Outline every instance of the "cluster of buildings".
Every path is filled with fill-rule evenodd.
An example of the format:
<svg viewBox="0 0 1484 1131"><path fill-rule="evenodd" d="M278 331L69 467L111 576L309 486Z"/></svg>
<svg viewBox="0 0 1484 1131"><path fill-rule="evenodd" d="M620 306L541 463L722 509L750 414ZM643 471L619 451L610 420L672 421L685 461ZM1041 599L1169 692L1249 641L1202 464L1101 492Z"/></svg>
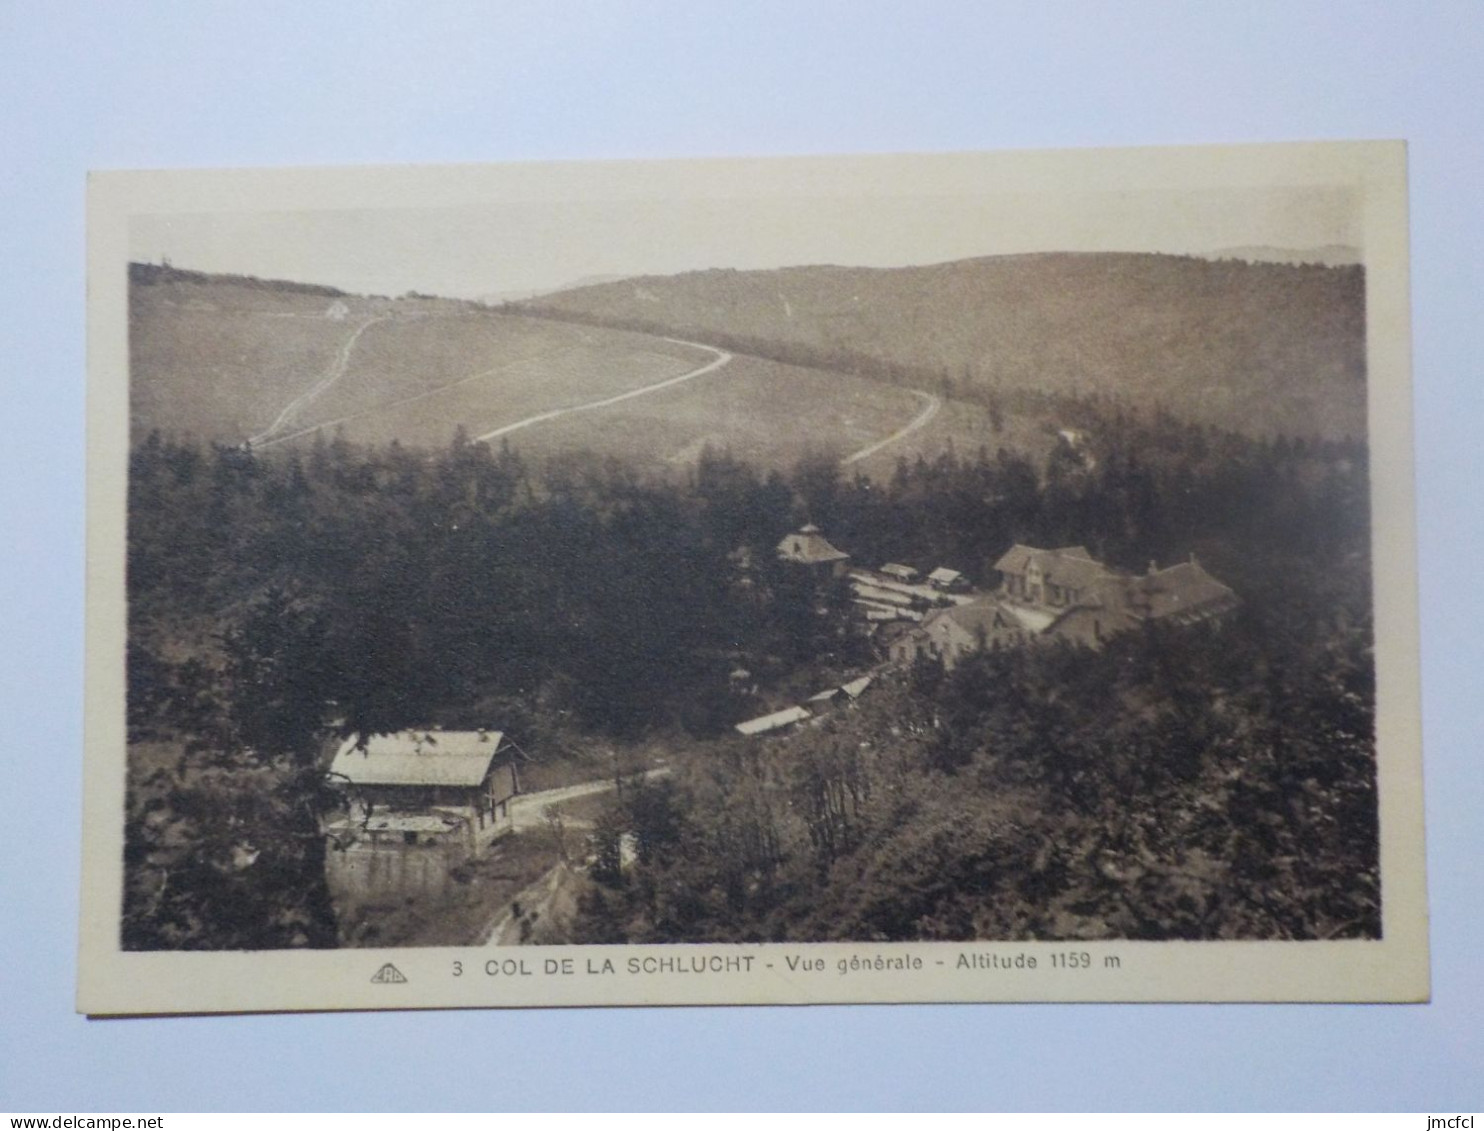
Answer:
<svg viewBox="0 0 1484 1131"><path fill-rule="evenodd" d="M1043 549L1016 543L992 565L1000 581L993 591L976 590L962 573L943 566L924 574L910 566L890 562L874 570L849 567L849 555L834 546L811 524L785 537L776 548L780 560L814 571L821 581L845 579L866 630L879 633L892 662L906 664L927 656L950 669L974 652L1044 640L1066 640L1092 647L1148 622L1184 625L1220 620L1238 606L1237 596L1194 559L1132 575L1099 562L1082 546ZM445 731L432 729L373 736L362 744L348 739L335 751L328 774L346 793L347 811L324 828L335 850L327 855L330 884L340 899L369 899L388 893L442 887L451 870L512 828L510 803L520 791L517 751L498 731ZM873 676L866 674L814 694L805 701L735 725L736 732L751 737L779 734L852 705L870 688ZM733 680L751 678L739 669Z"/></svg>
<svg viewBox="0 0 1484 1131"><path fill-rule="evenodd" d="M855 606L871 631L881 630L891 660L905 664L927 655L950 669L966 655L986 648L1016 646L1034 640L1061 639L1096 648L1113 636L1150 622L1184 625L1220 620L1240 604L1234 592L1204 569L1195 559L1162 568L1152 561L1144 574L1130 574L1097 561L1082 545L1048 549L1015 544L992 565L1000 584L992 591L976 591L960 572L941 566L924 575L910 566L888 562L875 571L848 567L849 555L830 544L815 526L807 526L781 540L778 558L849 582Z"/></svg>
<svg viewBox="0 0 1484 1131"><path fill-rule="evenodd" d="M915 629L899 636L888 646L892 660L902 663L929 655L950 669L966 655L988 648L1014 646L1040 639L1065 640L1096 648L1115 635L1152 622L1183 625L1222 620L1240 604L1233 591L1206 571L1192 555L1188 561L1162 568L1151 562L1146 573L1135 575L1116 570L1096 560L1081 546L1045 549L1016 544L994 564L1002 579L999 588L960 605L934 611Z"/></svg>
<svg viewBox="0 0 1484 1131"><path fill-rule="evenodd" d="M852 600L867 624L873 626L898 620L922 621L928 611L939 606L964 603L972 599L967 578L960 571L941 566L924 575L913 567L897 563L887 563L878 570L850 568L850 555L831 544L814 524L810 524L786 536L777 547L778 560L812 571L822 579L848 579L852 593Z"/></svg>

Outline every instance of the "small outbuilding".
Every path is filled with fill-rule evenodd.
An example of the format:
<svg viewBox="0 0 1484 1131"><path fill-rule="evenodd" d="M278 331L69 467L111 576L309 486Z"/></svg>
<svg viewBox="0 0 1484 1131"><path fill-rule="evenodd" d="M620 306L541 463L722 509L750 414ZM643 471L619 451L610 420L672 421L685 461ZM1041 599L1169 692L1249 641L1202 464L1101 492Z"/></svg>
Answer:
<svg viewBox="0 0 1484 1131"><path fill-rule="evenodd" d="M959 571L944 567L939 567L931 572L928 576L929 583L936 589L942 592L962 592L970 588L967 578Z"/></svg>
<svg viewBox="0 0 1484 1131"><path fill-rule="evenodd" d="M819 573L833 577L842 577L846 571L849 554L832 545L814 524L808 524L781 540L777 548L777 555L779 560L808 568Z"/></svg>

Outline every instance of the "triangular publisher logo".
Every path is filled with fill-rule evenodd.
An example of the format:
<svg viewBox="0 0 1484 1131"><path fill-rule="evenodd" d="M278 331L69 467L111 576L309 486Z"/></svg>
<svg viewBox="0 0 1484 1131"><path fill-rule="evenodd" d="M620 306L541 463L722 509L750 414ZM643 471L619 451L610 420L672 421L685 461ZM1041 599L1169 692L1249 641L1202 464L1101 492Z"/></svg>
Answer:
<svg viewBox="0 0 1484 1131"><path fill-rule="evenodd" d="M380 967L371 980L372 983L383 984L406 983L408 980L393 963L388 962Z"/></svg>

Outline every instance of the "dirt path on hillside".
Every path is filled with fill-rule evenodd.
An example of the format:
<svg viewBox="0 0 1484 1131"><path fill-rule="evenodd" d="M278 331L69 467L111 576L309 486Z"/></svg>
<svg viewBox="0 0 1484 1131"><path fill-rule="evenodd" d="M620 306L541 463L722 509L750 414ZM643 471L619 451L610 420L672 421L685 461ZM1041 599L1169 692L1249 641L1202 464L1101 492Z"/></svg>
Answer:
<svg viewBox="0 0 1484 1131"><path fill-rule="evenodd" d="M497 915L491 916L470 945L519 945L527 942L536 923L544 926L553 921L559 905L571 906L573 883L584 863L573 864L563 859L508 901ZM615 790L616 784L611 778L519 796L511 802L510 813L515 834L545 826L547 809L554 805ZM645 781L667 776L671 771L668 766L646 771L642 776Z"/></svg>
<svg viewBox="0 0 1484 1131"><path fill-rule="evenodd" d="M519 945L526 942L535 924L548 917L551 907L564 883L572 874L570 865L562 861L545 873L539 880L520 891L509 903L503 913L493 918L485 927L473 945L484 946L500 946Z"/></svg>
<svg viewBox="0 0 1484 1131"><path fill-rule="evenodd" d="M385 315L369 319L358 326L342 345L331 364L311 387L290 402L268 428L247 440L250 445L263 448L289 437L273 437L311 402L337 382L346 372L353 349L363 333L373 325L391 320L391 316Z"/></svg>
<svg viewBox="0 0 1484 1131"><path fill-rule="evenodd" d="M568 407L540 413L476 436L476 441L488 441L521 429L576 413L599 409L678 385L719 369L728 364L734 355L725 351L698 343L671 338L664 338L669 342L704 350L715 355L713 360L697 368L677 376L619 394Z"/></svg>
<svg viewBox="0 0 1484 1131"><path fill-rule="evenodd" d="M521 365L527 365L536 360L558 358L576 352L576 347L560 347L530 356L523 357L451 381L397 400L373 405L347 415L320 422L274 438L260 447L266 447L332 428L376 413L394 410L441 395L465 385L490 378Z"/></svg>
<svg viewBox="0 0 1484 1131"><path fill-rule="evenodd" d="M846 465L862 460L899 441L928 424L937 414L942 406L941 398L933 394L918 390L909 390L917 397L926 402L926 407L908 424L885 438L870 445L844 458L840 464Z"/></svg>

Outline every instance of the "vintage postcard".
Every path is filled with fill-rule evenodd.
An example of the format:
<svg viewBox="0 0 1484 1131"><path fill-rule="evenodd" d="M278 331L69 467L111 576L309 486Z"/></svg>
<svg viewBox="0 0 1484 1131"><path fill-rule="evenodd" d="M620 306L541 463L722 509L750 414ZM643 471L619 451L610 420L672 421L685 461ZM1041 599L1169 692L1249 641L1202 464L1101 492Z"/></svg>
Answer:
<svg viewBox="0 0 1484 1131"><path fill-rule="evenodd" d="M98 172L89 186L88 714L79 1009L96 1014L544 1005L996 1001L1420 1001L1429 995L1419 723L1404 146L1368 142L1110 151L391 168Z"/></svg>

